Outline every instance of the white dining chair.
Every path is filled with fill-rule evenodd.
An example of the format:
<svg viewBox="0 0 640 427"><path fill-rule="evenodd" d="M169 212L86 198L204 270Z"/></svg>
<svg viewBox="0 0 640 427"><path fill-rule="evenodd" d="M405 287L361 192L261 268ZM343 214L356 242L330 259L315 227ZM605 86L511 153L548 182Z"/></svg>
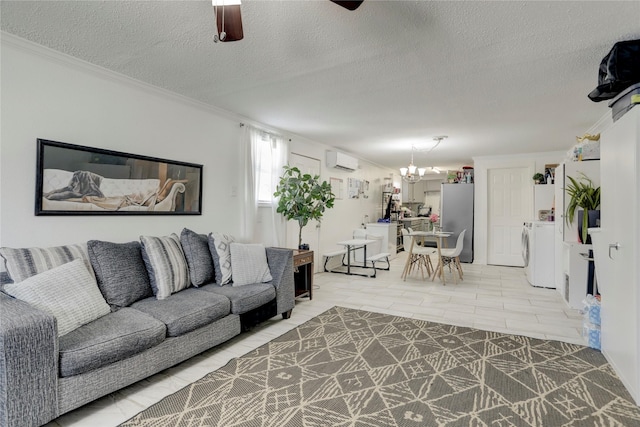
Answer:
<svg viewBox="0 0 640 427"><path fill-rule="evenodd" d="M415 241L415 236L411 236L408 230L402 228L401 233L402 233L403 245L408 254L409 259L407 261L403 275L403 279L406 280L406 276L411 273L414 268L419 269L424 280L425 276L425 269L428 277L430 277L433 271L433 267L430 256L434 252L433 248L427 248L418 245Z"/></svg>
<svg viewBox="0 0 640 427"><path fill-rule="evenodd" d="M439 270L444 277L444 267L448 265L449 271L453 274L454 281L457 285L457 280L455 272L452 269L452 265L457 270L460 280L463 280L463 271L460 263L459 256L463 250L464 240L466 229L464 229L459 235L457 239L455 248L449 249L440 249L440 258L439 265L436 269L436 274Z"/></svg>

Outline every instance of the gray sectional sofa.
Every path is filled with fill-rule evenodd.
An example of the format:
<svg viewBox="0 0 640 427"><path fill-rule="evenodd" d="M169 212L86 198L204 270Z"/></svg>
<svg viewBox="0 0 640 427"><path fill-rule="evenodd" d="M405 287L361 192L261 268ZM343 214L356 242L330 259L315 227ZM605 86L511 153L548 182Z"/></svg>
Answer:
<svg viewBox="0 0 640 427"><path fill-rule="evenodd" d="M166 266L176 261L162 258L163 250L152 253L150 240L123 244L91 241L86 244L52 248L0 249L7 271L2 273L0 299L0 427L41 425L89 402L172 366L228 340L262 321L281 313L286 319L295 305L292 250L276 248L243 247L227 241L216 241L212 235L198 235L185 229L179 238L180 248L172 248L178 253L182 251L187 266L188 284L182 289L170 289L180 279L174 268L163 272ZM79 326L48 311L21 294L31 286L45 295L52 280L55 286L67 282L65 274L71 278L70 269L80 270L81 282L90 282L85 273L92 275L104 300L95 304L107 313ZM238 282L249 280L238 268L250 264L249 270L259 263L250 258L261 250L266 257L267 270L259 271L264 279L257 283L224 283L225 263L227 276L238 277ZM240 255L229 257L229 246L240 248ZM90 298L72 291L70 298ZM169 294L162 296L162 286L169 286ZM94 303L72 304L81 309ZM71 331L60 336L60 328L67 328ZM177 235L172 239L164 240L174 245ZM58 293L47 299L56 299Z"/></svg>

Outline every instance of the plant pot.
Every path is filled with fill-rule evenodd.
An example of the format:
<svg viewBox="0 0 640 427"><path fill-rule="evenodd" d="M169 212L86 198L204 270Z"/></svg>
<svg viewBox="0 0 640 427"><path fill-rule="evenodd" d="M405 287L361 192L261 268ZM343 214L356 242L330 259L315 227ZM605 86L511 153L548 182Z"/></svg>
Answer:
<svg viewBox="0 0 640 427"><path fill-rule="evenodd" d="M588 210L588 228L592 228L599 227L600 214L600 210ZM577 212L578 222L578 238L581 243L591 244L591 235L587 234L586 242L583 242L582 240L583 220L584 210L580 210Z"/></svg>
<svg viewBox="0 0 640 427"><path fill-rule="evenodd" d="M303 250L309 250L309 244L304 243L299 245L298 249Z"/></svg>

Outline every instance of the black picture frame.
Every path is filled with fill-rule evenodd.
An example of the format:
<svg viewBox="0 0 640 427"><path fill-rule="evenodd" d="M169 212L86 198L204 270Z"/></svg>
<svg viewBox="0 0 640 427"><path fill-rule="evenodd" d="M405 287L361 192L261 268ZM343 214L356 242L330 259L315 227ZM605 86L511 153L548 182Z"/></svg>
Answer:
<svg viewBox="0 0 640 427"><path fill-rule="evenodd" d="M50 215L202 215L202 165L122 152L42 139L37 139L35 216Z"/></svg>

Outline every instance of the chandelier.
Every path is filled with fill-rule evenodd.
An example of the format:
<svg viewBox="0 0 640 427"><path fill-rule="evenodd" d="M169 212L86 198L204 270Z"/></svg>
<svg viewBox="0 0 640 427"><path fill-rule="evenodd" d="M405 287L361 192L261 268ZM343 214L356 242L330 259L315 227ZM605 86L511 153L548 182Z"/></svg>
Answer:
<svg viewBox="0 0 640 427"><path fill-rule="evenodd" d="M413 162L413 158L414 146L412 146L411 160L410 164L406 167L400 168L401 178L406 182L411 184L415 183L419 181L423 178L427 168L417 168Z"/></svg>

